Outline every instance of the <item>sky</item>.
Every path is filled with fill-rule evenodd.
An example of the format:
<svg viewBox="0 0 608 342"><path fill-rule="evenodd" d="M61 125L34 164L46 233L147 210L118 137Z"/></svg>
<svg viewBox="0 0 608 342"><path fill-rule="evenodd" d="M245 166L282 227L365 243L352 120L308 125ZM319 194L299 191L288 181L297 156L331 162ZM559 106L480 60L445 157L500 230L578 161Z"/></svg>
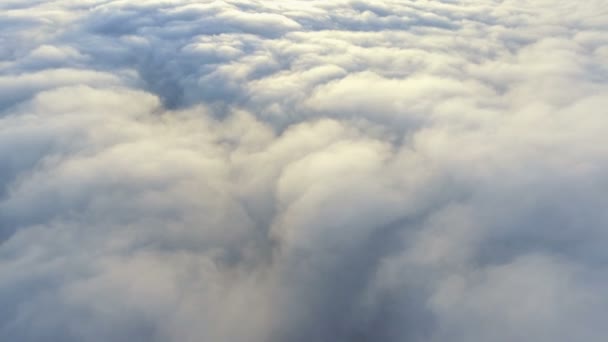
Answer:
<svg viewBox="0 0 608 342"><path fill-rule="evenodd" d="M205 1L183 0L2 0L0 10L0 340L20 342L310 342L514 342L605 342L608 332L608 111L608 0L379 0L283 1L257 0Z"/></svg>

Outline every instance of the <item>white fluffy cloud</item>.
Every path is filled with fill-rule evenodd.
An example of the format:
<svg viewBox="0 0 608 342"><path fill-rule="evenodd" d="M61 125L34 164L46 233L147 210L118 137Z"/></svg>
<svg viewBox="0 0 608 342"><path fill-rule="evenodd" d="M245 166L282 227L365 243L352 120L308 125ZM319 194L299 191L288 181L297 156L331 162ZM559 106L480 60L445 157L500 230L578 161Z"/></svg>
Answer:
<svg viewBox="0 0 608 342"><path fill-rule="evenodd" d="M0 4L0 150L0 339L14 341L474 341L604 341L608 331L602 319L607 315L608 171L608 67L607 1L551 1L236 1L8 0Z"/></svg>

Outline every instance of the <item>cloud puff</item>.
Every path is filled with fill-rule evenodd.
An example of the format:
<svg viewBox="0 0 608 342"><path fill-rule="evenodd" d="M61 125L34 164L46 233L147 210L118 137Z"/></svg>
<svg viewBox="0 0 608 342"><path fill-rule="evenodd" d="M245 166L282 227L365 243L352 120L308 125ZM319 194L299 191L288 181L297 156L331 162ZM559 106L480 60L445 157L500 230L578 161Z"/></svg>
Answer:
<svg viewBox="0 0 608 342"><path fill-rule="evenodd" d="M607 257L608 147L606 143L608 94L606 15L603 0L575 4L567 1L443 1L139 1L26 1L4 1L0 8L0 106L0 339L14 341L486 341L603 341L608 332L602 319L608 312L605 289L608 285Z"/></svg>

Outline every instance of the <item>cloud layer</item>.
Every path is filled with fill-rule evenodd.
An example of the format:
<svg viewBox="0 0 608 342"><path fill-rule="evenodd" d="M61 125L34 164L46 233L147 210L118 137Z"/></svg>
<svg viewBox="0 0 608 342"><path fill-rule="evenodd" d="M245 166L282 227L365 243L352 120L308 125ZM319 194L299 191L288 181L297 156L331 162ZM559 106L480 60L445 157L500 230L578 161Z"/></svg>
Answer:
<svg viewBox="0 0 608 342"><path fill-rule="evenodd" d="M413 342L552 341L604 341L608 333L604 318L608 313L608 210L608 117L608 14L606 1L403 1L235 1L5 0L0 5L0 154L0 341L243 341L409 341Z"/></svg>

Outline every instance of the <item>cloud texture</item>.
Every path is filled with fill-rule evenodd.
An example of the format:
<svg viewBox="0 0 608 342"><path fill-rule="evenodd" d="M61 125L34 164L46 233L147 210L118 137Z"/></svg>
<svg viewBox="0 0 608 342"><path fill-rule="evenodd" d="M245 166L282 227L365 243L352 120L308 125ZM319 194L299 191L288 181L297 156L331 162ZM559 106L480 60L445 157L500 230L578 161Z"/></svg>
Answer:
<svg viewBox="0 0 608 342"><path fill-rule="evenodd" d="M4 0L0 6L0 221L0 341L168 341L269 342L340 341L477 342L492 341L606 341L608 307L608 116L608 3L604 0L577 2L564 0L326 1L52 0Z"/></svg>

